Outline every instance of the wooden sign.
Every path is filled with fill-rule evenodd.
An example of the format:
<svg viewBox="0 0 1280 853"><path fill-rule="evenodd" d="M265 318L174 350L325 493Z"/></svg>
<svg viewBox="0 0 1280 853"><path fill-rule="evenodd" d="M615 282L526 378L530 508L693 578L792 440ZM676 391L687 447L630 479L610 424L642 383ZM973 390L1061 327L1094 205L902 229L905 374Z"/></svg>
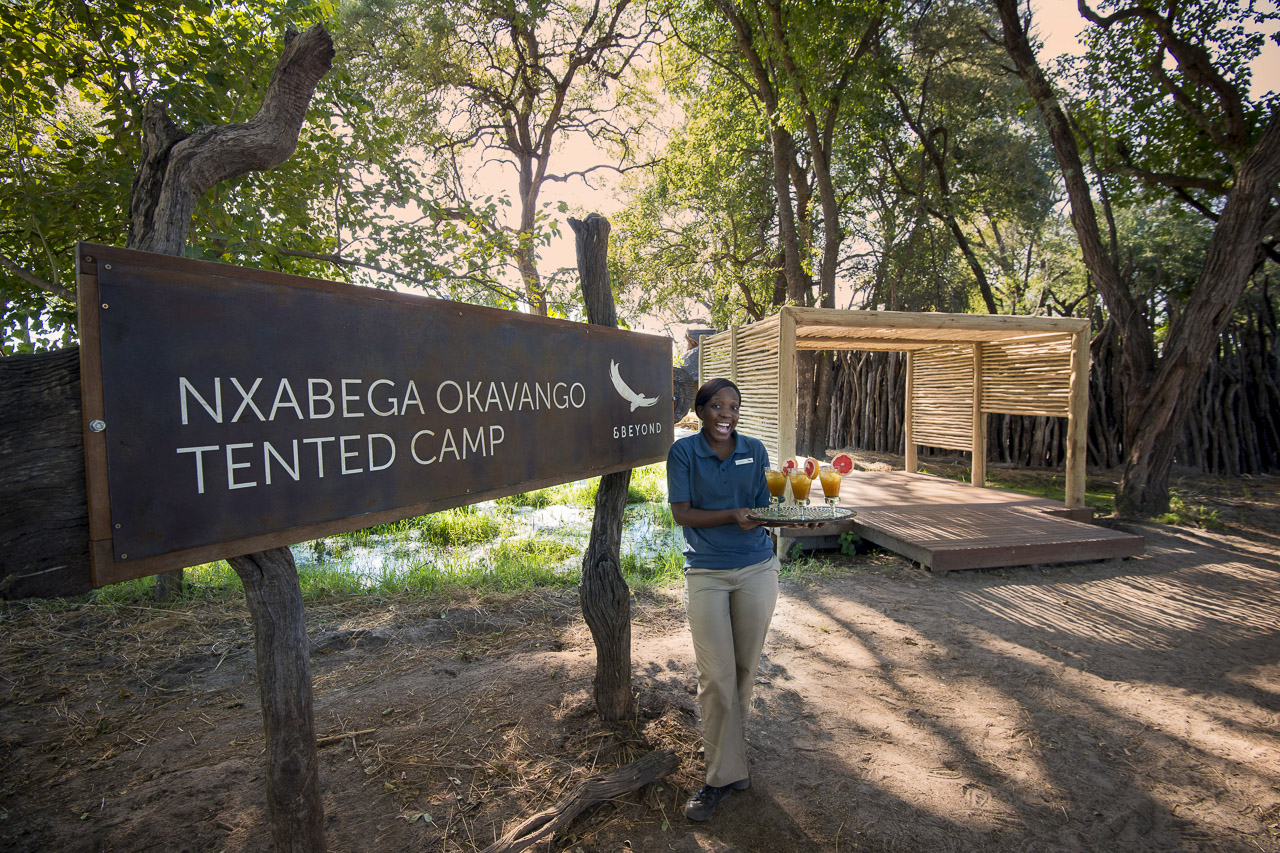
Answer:
<svg viewBox="0 0 1280 853"><path fill-rule="evenodd" d="M78 248L82 374L93 578L102 585L665 460L672 437L671 350L666 338L375 289L82 243Z"/></svg>

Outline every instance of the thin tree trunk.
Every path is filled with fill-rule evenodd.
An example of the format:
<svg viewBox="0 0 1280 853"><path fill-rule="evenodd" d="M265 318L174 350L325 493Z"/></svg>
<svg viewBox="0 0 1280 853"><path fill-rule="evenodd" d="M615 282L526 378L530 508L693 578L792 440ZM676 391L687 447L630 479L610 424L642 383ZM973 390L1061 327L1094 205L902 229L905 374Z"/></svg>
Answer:
<svg viewBox="0 0 1280 853"><path fill-rule="evenodd" d="M267 808L275 848L278 853L320 853L325 850L324 816L319 785L308 640L301 594L292 553L288 548L279 548L227 560L242 581L254 629L256 669L267 753Z"/></svg>
<svg viewBox="0 0 1280 853"><path fill-rule="evenodd" d="M598 712L605 721L617 723L630 719L633 712L631 665L630 593L620 569L620 549L622 525L631 471L603 475L596 495L591 534L583 561L582 578L579 589L581 606L596 648L597 664L593 686ZM576 236L577 258L588 322L613 327L618 325L607 265L609 221L595 212L584 220L568 220Z"/></svg>

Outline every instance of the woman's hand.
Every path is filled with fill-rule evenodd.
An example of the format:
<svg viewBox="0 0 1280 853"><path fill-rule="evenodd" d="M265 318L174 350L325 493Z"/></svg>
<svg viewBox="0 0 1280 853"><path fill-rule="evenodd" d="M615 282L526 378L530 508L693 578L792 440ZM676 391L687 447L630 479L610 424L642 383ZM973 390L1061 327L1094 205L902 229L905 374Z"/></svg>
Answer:
<svg viewBox="0 0 1280 853"><path fill-rule="evenodd" d="M745 531L761 526L762 522L749 519L750 509L746 508L719 510L703 510L692 508L689 501L675 502L670 503L674 522L683 527L705 528L737 523Z"/></svg>

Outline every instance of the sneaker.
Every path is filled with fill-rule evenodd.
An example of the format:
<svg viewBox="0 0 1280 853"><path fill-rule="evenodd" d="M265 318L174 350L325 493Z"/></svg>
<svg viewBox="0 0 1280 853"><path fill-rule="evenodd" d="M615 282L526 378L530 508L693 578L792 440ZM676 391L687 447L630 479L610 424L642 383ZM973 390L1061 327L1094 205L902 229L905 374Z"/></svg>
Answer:
<svg viewBox="0 0 1280 853"><path fill-rule="evenodd" d="M718 786L704 785L686 805L685 814L689 819L700 822L708 819L717 805L733 791L733 785Z"/></svg>
<svg viewBox="0 0 1280 853"><path fill-rule="evenodd" d="M749 777L734 782L729 786L735 791L744 791L749 789L751 783Z"/></svg>

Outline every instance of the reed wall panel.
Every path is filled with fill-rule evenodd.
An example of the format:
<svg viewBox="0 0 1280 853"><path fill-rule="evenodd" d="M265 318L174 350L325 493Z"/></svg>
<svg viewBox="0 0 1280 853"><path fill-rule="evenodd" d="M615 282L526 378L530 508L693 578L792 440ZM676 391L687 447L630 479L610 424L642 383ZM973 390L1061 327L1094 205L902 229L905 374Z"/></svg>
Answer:
<svg viewBox="0 0 1280 853"><path fill-rule="evenodd" d="M1068 337L1054 340L1031 342L999 342L982 344L982 360L983 368L981 406L984 413L1061 417L1068 417L1070 401L1072 340Z"/></svg>
<svg viewBox="0 0 1280 853"><path fill-rule="evenodd" d="M912 419L912 437L913 443L955 450L972 450L974 365L972 346L951 345L934 347L917 351L912 360L910 415Z"/></svg>
<svg viewBox="0 0 1280 853"><path fill-rule="evenodd" d="M778 465L780 424L779 419L779 390L780 378L779 325L775 316L766 321L741 327L733 327L728 331L704 338L700 346L708 347L703 355L707 378L725 377L733 380L742 394L743 404L738 427L741 432L764 442L772 464Z"/></svg>

